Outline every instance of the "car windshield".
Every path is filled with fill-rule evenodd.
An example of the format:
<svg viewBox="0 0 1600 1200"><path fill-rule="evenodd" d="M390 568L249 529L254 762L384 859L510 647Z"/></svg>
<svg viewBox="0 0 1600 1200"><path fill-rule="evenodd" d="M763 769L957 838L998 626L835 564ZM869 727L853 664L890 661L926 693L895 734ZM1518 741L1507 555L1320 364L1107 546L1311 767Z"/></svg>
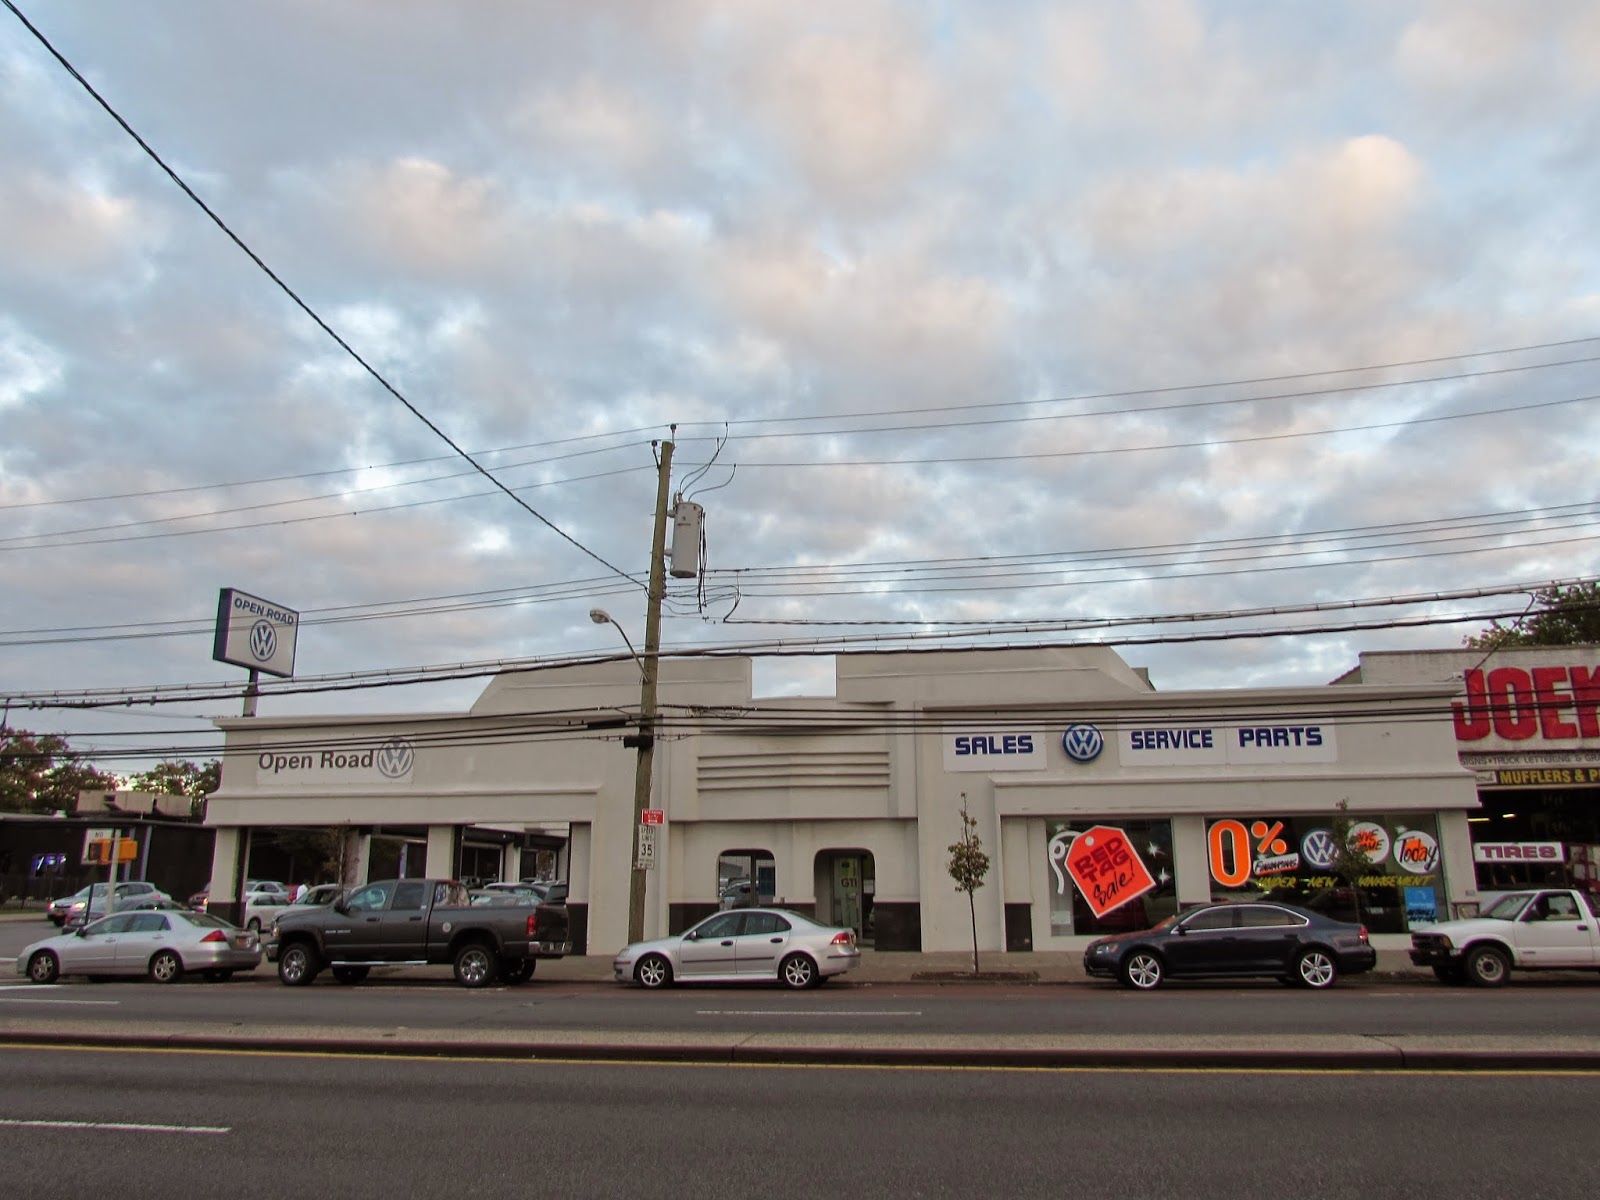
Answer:
<svg viewBox="0 0 1600 1200"><path fill-rule="evenodd" d="M1485 918L1512 921L1516 919L1531 900L1533 893L1526 892L1522 893L1509 893L1499 898L1486 910L1479 914Z"/></svg>

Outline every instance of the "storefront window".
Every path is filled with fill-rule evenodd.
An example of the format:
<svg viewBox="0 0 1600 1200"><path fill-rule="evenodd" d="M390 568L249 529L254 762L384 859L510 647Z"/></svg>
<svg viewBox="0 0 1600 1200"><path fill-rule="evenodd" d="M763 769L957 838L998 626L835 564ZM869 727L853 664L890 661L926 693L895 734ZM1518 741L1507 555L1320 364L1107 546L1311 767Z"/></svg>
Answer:
<svg viewBox="0 0 1600 1200"><path fill-rule="evenodd" d="M1364 924L1373 933L1404 933L1415 925L1448 918L1435 816L1411 813L1391 815L1220 818L1207 823L1207 844L1213 901L1272 898L1322 913L1334 919ZM1344 829L1349 849L1341 853L1334 834Z"/></svg>
<svg viewBox="0 0 1600 1200"><path fill-rule="evenodd" d="M1046 822L1050 864L1050 919L1052 936L1094 935L1147 929L1178 910L1170 820L1126 820L1119 818L1076 818L1069 821ZM1094 849L1111 852L1107 859L1113 881L1135 889L1126 900L1107 894L1102 882L1108 876L1078 839L1094 830L1109 830L1111 836ZM1077 858L1085 860L1081 870L1074 870L1074 847L1078 848Z"/></svg>

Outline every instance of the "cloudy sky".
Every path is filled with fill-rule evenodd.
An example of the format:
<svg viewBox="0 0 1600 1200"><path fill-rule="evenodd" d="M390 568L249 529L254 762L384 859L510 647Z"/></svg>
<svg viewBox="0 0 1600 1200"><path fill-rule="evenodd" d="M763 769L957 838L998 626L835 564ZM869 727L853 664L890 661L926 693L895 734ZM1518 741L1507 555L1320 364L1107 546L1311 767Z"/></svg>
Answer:
<svg viewBox="0 0 1600 1200"><path fill-rule="evenodd" d="M241 684L242 672L210 659L217 590L233 586L302 611L297 670L305 678L618 650L618 634L587 619L601 604L642 644L658 440L674 442L673 489L706 507L704 574L669 589L664 646L896 646L913 636L995 645L1064 638L1115 643L1163 689L1321 683L1353 666L1359 650L1454 645L1484 623L1400 626L1423 617L1520 610L1528 583L1594 575L1600 397L1600 7L1590 2L818 2L377 3L13 0L46 40L256 257L252 262L4 3L0 31L0 676L13 725L73 733L85 748L177 743L237 699L85 714L27 707L43 695ZM464 708L482 681L264 698L262 713ZM832 660L812 657L761 665L763 691L827 691ZM1304 629L1294 636L1196 642L1197 632Z"/></svg>

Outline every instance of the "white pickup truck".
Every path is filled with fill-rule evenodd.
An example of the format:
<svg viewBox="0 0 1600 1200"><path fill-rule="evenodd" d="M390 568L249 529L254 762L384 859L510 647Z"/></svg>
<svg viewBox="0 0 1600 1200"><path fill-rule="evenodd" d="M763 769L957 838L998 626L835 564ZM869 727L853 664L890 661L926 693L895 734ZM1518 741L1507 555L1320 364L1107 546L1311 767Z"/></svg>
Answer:
<svg viewBox="0 0 1600 1200"><path fill-rule="evenodd" d="M1512 969L1600 969L1600 898L1576 890L1547 888L1505 892L1478 916L1420 926L1412 934L1411 962L1420 966L1429 966L1441 981L1490 987L1503 985Z"/></svg>

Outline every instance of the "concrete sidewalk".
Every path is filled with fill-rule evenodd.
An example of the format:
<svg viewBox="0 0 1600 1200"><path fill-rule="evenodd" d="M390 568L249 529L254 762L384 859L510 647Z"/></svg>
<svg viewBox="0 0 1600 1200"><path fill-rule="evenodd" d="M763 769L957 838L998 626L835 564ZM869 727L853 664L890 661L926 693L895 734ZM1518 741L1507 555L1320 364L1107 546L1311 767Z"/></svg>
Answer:
<svg viewBox="0 0 1600 1200"><path fill-rule="evenodd" d="M1324 1035L944 1035L940 1034L581 1031L527 1028L417 1029L347 1026L328 1027L182 1023L150 1024L108 1032L106 1024L63 1017L14 1018L0 1016L0 1047L4 1046L513 1060L529 1061L978 1068L1091 1069L1448 1071L1600 1074L1600 1037L1528 1037Z"/></svg>

